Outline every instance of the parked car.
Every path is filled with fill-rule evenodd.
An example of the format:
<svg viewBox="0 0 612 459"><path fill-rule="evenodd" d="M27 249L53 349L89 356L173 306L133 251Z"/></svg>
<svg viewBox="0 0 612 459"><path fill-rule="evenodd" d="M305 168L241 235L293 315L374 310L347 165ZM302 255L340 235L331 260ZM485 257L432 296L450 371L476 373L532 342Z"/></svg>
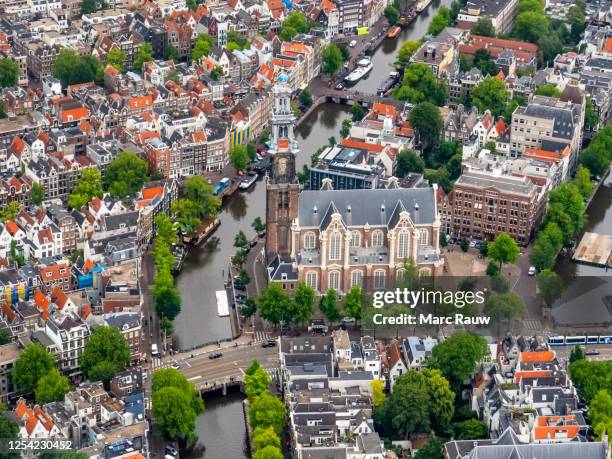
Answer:
<svg viewBox="0 0 612 459"><path fill-rule="evenodd" d="M213 352L209 354L208 358L212 360L221 358L222 357L222 353L218 352Z"/></svg>
<svg viewBox="0 0 612 459"><path fill-rule="evenodd" d="M528 271L528 275L530 276L534 276L536 274L536 270L535 266L530 266Z"/></svg>
<svg viewBox="0 0 612 459"><path fill-rule="evenodd" d="M151 355L154 356L158 356L159 354L159 352L158 347L156 343L153 343L151 346Z"/></svg>
<svg viewBox="0 0 612 459"><path fill-rule="evenodd" d="M344 85L341 83L340 83L336 85L335 88L336 90L340 90L344 89Z"/></svg>
<svg viewBox="0 0 612 459"><path fill-rule="evenodd" d="M165 446L165 454L175 457L178 455L178 451L173 447L169 445Z"/></svg>
<svg viewBox="0 0 612 459"><path fill-rule="evenodd" d="M355 40L351 40L349 44L349 47L353 48L354 47L357 45L357 41Z"/></svg>
<svg viewBox="0 0 612 459"><path fill-rule="evenodd" d="M171 367L174 369L178 369L176 370L180 369L180 365L176 362L173 362L171 365Z"/></svg>
<svg viewBox="0 0 612 459"><path fill-rule="evenodd" d="M274 347L277 345L276 340L272 339L270 339L262 342L262 348L265 348Z"/></svg>

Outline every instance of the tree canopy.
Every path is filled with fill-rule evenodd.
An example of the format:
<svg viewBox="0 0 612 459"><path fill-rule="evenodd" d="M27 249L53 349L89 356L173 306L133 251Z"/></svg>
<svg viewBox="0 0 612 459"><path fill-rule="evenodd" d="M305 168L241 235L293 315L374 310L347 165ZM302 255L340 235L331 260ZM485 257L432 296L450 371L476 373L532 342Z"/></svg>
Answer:
<svg viewBox="0 0 612 459"><path fill-rule="evenodd" d="M68 197L68 205L73 208L78 210L90 202L95 197L102 197L103 194L102 181L99 168L91 167L85 169L81 172L81 176L77 181L71 193Z"/></svg>
<svg viewBox="0 0 612 459"><path fill-rule="evenodd" d="M61 81L63 87L73 84L91 82L95 81L98 69L100 64L96 57L90 54L80 55L74 50L70 48L62 48L59 54L52 63L52 74Z"/></svg>
<svg viewBox="0 0 612 459"><path fill-rule="evenodd" d="M8 58L0 59L0 88L13 87L17 85L19 78L19 67L16 61Z"/></svg>
<svg viewBox="0 0 612 459"><path fill-rule="evenodd" d="M477 363L481 361L488 352L488 348L486 340L482 337L478 335L463 333L458 333L439 343L433 348L431 357L428 362L428 366L432 368L437 368L448 381L454 390L458 391L463 381L469 378L474 372Z"/></svg>
<svg viewBox="0 0 612 459"><path fill-rule="evenodd" d="M156 426L163 435L168 438L173 439L185 438L188 443L195 443L195 428L196 414L192 407L192 400L189 393L185 393L176 387L171 386L167 386L153 392L152 399L152 413L155 420Z"/></svg>
<svg viewBox="0 0 612 459"><path fill-rule="evenodd" d="M472 104L477 107L480 112L484 112L486 110L490 110L493 116L497 117L503 114L505 109L509 103L510 99L510 94L506 87L505 82L497 77L492 76L483 79L472 91Z"/></svg>
<svg viewBox="0 0 612 459"><path fill-rule="evenodd" d="M424 146L425 150L429 149L432 145L436 143L442 130L443 122L439 109L434 105L428 102L422 102L415 106L410 113L409 118L409 122L418 135L421 142Z"/></svg>
<svg viewBox="0 0 612 459"><path fill-rule="evenodd" d="M273 431L278 434L284 429L285 425L286 412L284 403L279 399L270 395L267 393L263 393L253 401L249 409L248 418L249 416L249 424L252 429L262 428L263 429L272 428Z"/></svg>
<svg viewBox="0 0 612 459"><path fill-rule="evenodd" d="M191 400L190 406L196 415L202 413L204 410L204 404L199 393L193 384L187 380L185 376L177 370L173 368L164 368L154 371L152 379L152 392L156 392L165 387L173 387L190 396Z"/></svg>
<svg viewBox="0 0 612 459"><path fill-rule="evenodd" d="M37 343L27 345L16 361L12 371L12 380L22 393L26 394L30 394L34 392L40 379L55 368L55 358L49 353L45 347Z"/></svg>
<svg viewBox="0 0 612 459"><path fill-rule="evenodd" d="M322 64L321 71L325 74L331 76L338 72L342 65L343 61L342 53L336 44L332 42L325 46L322 51Z"/></svg>
<svg viewBox="0 0 612 459"><path fill-rule="evenodd" d="M399 100L406 101L416 104L423 102L429 102L435 105L442 106L446 103L447 95L447 89L446 85L442 80L438 80L434 74L430 66L422 63L411 63L405 70L401 86L394 91L394 97Z"/></svg>
<svg viewBox="0 0 612 459"><path fill-rule="evenodd" d="M80 367L90 380L97 380L108 381L113 378L115 374L125 369L129 364L131 359L131 355L129 347L124 336L116 327L108 326L97 326L85 344L83 353L80 359Z"/></svg>
<svg viewBox="0 0 612 459"><path fill-rule="evenodd" d="M411 370L397 379L393 387L393 392L375 413L375 418L383 427L385 435L398 437L406 439L413 433L428 433L432 431L439 433L446 433L450 428L450 424L454 411L454 401L455 395L451 389L448 382L437 369L424 368L420 371Z"/></svg>
<svg viewBox="0 0 612 459"><path fill-rule="evenodd" d="M395 64L396 67L403 68L409 65L410 59L415 52L420 48L421 42L417 40L406 40L401 46L397 54L397 60Z"/></svg>
<svg viewBox="0 0 612 459"><path fill-rule="evenodd" d="M488 256L489 258L498 262L501 270L503 263L514 263L517 259L520 252L520 248L514 239L505 232L499 233L494 242L488 245Z"/></svg>
<svg viewBox="0 0 612 459"><path fill-rule="evenodd" d="M151 46L149 42L145 42L138 45L136 51L134 55L133 65L133 69L140 72L144 63L153 60L153 51Z"/></svg>
<svg viewBox="0 0 612 459"><path fill-rule="evenodd" d="M431 21L428 28L428 33L434 36L438 35L442 30L450 25L451 21L450 10L445 5L441 5L438 9Z"/></svg>
<svg viewBox="0 0 612 459"><path fill-rule="evenodd" d="M472 34L475 35L490 37L495 37L495 29L490 18L488 17L480 17L476 22L474 26L471 31Z"/></svg>
<svg viewBox="0 0 612 459"><path fill-rule="evenodd" d="M128 151L122 151L107 166L105 170L104 180L104 184L112 196L121 197L135 196L136 193L141 190L143 185L147 178L147 163L136 153Z"/></svg>
<svg viewBox="0 0 612 459"><path fill-rule="evenodd" d="M229 154L230 161L233 167L237 170L245 171L248 167L249 161L248 153L246 149L243 145L238 144L231 147Z"/></svg>
<svg viewBox="0 0 612 459"><path fill-rule="evenodd" d="M40 378L37 383L35 389L35 399L38 404L44 404L56 401L62 401L66 393L70 391L70 385L67 377L62 374L57 368L53 368Z"/></svg>

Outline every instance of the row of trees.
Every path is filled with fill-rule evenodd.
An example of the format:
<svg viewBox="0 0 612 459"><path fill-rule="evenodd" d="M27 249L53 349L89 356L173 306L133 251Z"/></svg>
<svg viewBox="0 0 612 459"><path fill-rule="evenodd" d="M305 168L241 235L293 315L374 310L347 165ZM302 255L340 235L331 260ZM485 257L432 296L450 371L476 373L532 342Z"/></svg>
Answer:
<svg viewBox="0 0 612 459"><path fill-rule="evenodd" d="M56 358L42 345L35 343L27 346L16 361L11 374L13 382L25 396L33 394L38 404L43 404L63 400L65 394L70 391L70 385L67 377L62 374L56 365ZM130 363L131 355L128 345L124 337L116 327L100 326L95 328L85 345L79 364L81 369L89 380L107 383L119 372L124 370Z"/></svg>
<svg viewBox="0 0 612 459"><path fill-rule="evenodd" d="M597 132L587 148L582 151L580 158L581 164L587 168L592 174L599 175L604 175L608 169L612 160L612 126L607 126Z"/></svg>
<svg viewBox="0 0 612 459"><path fill-rule="evenodd" d="M485 356L488 351L486 340L478 335L460 333L452 336L435 346L425 368L420 371L410 371L398 378L393 387L393 392L387 400L382 399L375 403L374 419L386 437L407 439L413 433L430 434L429 442L416 455L420 458L441 458L442 443L439 437L446 438L453 436L458 439L467 439L486 438L488 433L485 425L473 417L473 413L469 412L466 417L460 410L456 410L462 384L472 376L477 365Z"/></svg>
<svg viewBox="0 0 612 459"><path fill-rule="evenodd" d="M564 45L572 46L578 43L586 26L585 3L579 0L570 7L566 16L566 22L556 19L548 18L544 11L544 4L539 0L520 0L517 7L517 13L511 35L512 37L530 42L538 45L541 54L540 59L543 64L550 64L558 53L562 52Z"/></svg>
<svg viewBox="0 0 612 459"><path fill-rule="evenodd" d="M68 198L68 203L71 208L79 209L86 205L95 197L101 197L106 189L113 197L126 198L135 196L137 192L141 190L143 185L148 178L148 170L147 163L134 152L125 151L120 153L106 166L104 178L100 175L100 169L91 167L83 170L80 177ZM44 198L44 194L41 188L31 194L34 204L40 204Z"/></svg>
<svg viewBox="0 0 612 459"><path fill-rule="evenodd" d="M152 379L152 413L155 420L155 427L166 438L183 441L188 446L193 446L197 440L197 436L195 432L196 424L196 417L204 411L204 404L196 388L178 370L171 368L155 370Z"/></svg>
<svg viewBox="0 0 612 459"><path fill-rule="evenodd" d="M572 380L581 395L589 405L589 417L595 432L599 438L606 432L612 431L612 362L608 361L590 361L586 360L580 347L577 346L570 357L570 365L569 369Z"/></svg>
<svg viewBox="0 0 612 459"><path fill-rule="evenodd" d="M245 392L249 402L248 417L250 426L252 430L253 459L280 459L284 457L281 447L280 435L285 426L286 412L283 402L269 393L270 378L268 374L261 366L258 361L253 361L252 365L246 370L244 378Z"/></svg>

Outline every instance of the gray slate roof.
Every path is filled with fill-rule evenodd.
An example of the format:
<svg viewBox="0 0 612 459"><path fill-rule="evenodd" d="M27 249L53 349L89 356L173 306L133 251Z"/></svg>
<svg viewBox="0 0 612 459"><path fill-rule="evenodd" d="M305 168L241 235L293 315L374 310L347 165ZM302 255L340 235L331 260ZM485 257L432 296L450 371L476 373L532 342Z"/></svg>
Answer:
<svg viewBox="0 0 612 459"><path fill-rule="evenodd" d="M420 188L406 189L400 188L398 189L368 189L354 190L304 191L300 193L298 219L301 227L325 227L329 222L332 213L337 211L348 226L363 226L367 224L374 226L386 226L391 224L394 217L394 211L400 202L410 214L412 219L415 223L430 224L435 221L435 197L433 188ZM418 203L418 216L414 208ZM384 211L380 210L384 204Z"/></svg>

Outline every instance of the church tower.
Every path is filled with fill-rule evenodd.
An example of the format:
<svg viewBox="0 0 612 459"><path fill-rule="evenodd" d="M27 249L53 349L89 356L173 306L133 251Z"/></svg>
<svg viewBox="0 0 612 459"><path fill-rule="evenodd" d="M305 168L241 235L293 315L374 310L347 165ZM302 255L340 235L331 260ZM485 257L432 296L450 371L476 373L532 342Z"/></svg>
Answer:
<svg viewBox="0 0 612 459"><path fill-rule="evenodd" d="M291 225L298 213L298 202L299 184L297 180L295 160L299 149L294 133L296 119L291 108L291 90L287 84L287 79L286 75L280 75L273 89L274 103L271 122L272 126L268 152L272 157L272 167L267 177L266 200L266 256L269 264L278 253L283 261L290 261L291 245Z"/></svg>

